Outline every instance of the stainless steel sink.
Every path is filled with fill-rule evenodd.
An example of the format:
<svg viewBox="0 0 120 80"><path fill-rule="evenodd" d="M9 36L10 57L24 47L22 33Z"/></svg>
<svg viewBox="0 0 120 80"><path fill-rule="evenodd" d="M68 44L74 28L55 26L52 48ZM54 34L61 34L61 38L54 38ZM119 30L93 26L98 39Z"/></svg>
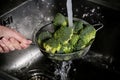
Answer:
<svg viewBox="0 0 120 80"><path fill-rule="evenodd" d="M23 80L23 77L28 76L30 70L34 70L38 69L41 72L47 75L55 74L54 73L55 68L54 70L55 65L54 62L43 56L38 47L35 43L34 39L34 35L37 31L40 28L44 25L52 21L53 18L55 14L59 12L67 16L66 11L66 0L27 0L21 4L2 15L0 17L0 24L15 29L25 36L27 38L32 40L33 42L30 47L24 50L18 51L14 51L7 54L0 54L0 70L13 76L14 76L19 79ZM101 79L115 78L119 78L120 75L119 60L117 52L119 53L118 47L119 41L116 39L120 36L119 33L119 25L120 27L119 21L115 20L120 16L119 12L114 10L91 2L82 0L74 0L73 3L73 7L74 17L80 18L85 20L89 22L91 24L102 23L104 24L104 28L97 33L95 41L92 46L90 50L85 57L82 58L77 60L73 60L71 66L69 73L70 80L87 79L96 79L100 80L99 79L95 77L99 77ZM110 15L109 12L113 12ZM109 24L110 21L113 24ZM115 19L114 22L112 19ZM114 24L115 25L117 26L115 28ZM110 16L112 16L111 20ZM111 15L115 14L114 16ZM109 40L106 39L108 38ZM112 43L114 42L115 44Z"/></svg>

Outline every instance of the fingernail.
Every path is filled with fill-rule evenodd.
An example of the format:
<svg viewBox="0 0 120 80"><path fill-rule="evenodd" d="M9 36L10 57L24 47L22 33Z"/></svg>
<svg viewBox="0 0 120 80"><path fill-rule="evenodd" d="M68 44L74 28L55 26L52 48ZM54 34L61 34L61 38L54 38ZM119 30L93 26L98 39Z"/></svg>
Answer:
<svg viewBox="0 0 120 80"><path fill-rule="evenodd" d="M16 49L12 47L11 50L14 51Z"/></svg>
<svg viewBox="0 0 120 80"><path fill-rule="evenodd" d="M28 43L31 44L33 42L30 40L28 40Z"/></svg>
<svg viewBox="0 0 120 80"><path fill-rule="evenodd" d="M23 49L27 48L26 44L20 44L22 48Z"/></svg>
<svg viewBox="0 0 120 80"><path fill-rule="evenodd" d="M26 40L26 39L22 42L26 44L31 44L33 42L30 40Z"/></svg>

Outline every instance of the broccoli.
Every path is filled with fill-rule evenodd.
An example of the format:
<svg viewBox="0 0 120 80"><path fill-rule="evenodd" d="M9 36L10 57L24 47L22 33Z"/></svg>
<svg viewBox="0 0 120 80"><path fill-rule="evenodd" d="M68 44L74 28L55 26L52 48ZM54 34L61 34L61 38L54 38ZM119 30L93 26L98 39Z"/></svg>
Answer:
<svg viewBox="0 0 120 80"><path fill-rule="evenodd" d="M83 22L81 21L76 21L78 22L74 22L74 33L79 33L80 30L83 29Z"/></svg>
<svg viewBox="0 0 120 80"><path fill-rule="evenodd" d="M57 30L54 34L54 38L59 41L59 42L63 44L67 44L68 42L71 38L73 34L73 28L69 27L61 27L61 28Z"/></svg>
<svg viewBox="0 0 120 80"><path fill-rule="evenodd" d="M42 41L42 46L45 51L52 54L59 53L57 54L62 53L72 53L73 51L77 51L81 49L83 49L92 42L90 41L95 38L96 32L95 28L92 25L88 24L84 24L84 22L80 21L75 21L74 24L74 28L70 27L67 26L68 22L66 18L66 16L65 18L62 14L58 13L55 17L53 21L53 28L55 29L53 33L47 32L49 31L43 32L42 31L38 37L38 43L40 46Z"/></svg>
<svg viewBox="0 0 120 80"><path fill-rule="evenodd" d="M57 14L54 19L53 22L53 23L55 27L58 26L67 26L67 22L66 17L61 14L62 13L57 13Z"/></svg>
<svg viewBox="0 0 120 80"><path fill-rule="evenodd" d="M79 35L75 34L73 34L72 38L70 40L70 44L74 46L77 42L79 39Z"/></svg>
<svg viewBox="0 0 120 80"><path fill-rule="evenodd" d="M52 34L50 32L46 31L45 32L41 32L38 36L38 37L37 41L40 46L41 44L41 42L52 37Z"/></svg>
<svg viewBox="0 0 120 80"><path fill-rule="evenodd" d="M83 41L85 45L89 43L91 40L95 38L96 32L95 28L91 25L87 24L85 28L81 31L79 35L81 40Z"/></svg>
<svg viewBox="0 0 120 80"><path fill-rule="evenodd" d="M69 44L65 44L64 46L63 44L58 52L59 53L68 53L72 52L74 47L72 46L74 45Z"/></svg>
<svg viewBox="0 0 120 80"><path fill-rule="evenodd" d="M61 46L61 45L58 41L53 38L50 39L43 43L43 47L46 51L46 52L54 54L58 51L60 50Z"/></svg>
<svg viewBox="0 0 120 80"><path fill-rule="evenodd" d="M79 39L77 43L74 48L75 51L78 50L82 49L86 47L86 45L83 40Z"/></svg>

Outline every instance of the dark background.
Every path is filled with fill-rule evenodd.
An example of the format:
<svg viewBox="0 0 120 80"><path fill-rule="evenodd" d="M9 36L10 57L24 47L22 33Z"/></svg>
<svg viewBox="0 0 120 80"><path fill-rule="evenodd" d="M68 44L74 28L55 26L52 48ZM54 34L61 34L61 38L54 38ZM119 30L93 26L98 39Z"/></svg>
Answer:
<svg viewBox="0 0 120 80"><path fill-rule="evenodd" d="M85 5L89 5L90 6L90 5L93 6L95 4L99 5L101 7L101 13L105 17L101 20L103 22L104 25L104 28L98 32L95 40L91 48L91 51L95 51L97 53L97 52L104 55L109 55L112 56L114 58L113 62L110 65L110 67L119 73L120 73L120 50L119 47L120 47L120 6L119 3L120 3L120 0L89 0L94 2L94 1L98 1L98 3L92 3L92 2L91 3L88 2L88 3L85 2ZM6 12L17 6L23 2L27 0L0 0L0 15L4 14ZM83 72L80 73L83 74L84 71L85 73L83 77L86 77L87 78L86 75L89 71L91 75L91 72L95 69L92 69L90 68L90 69L88 68L89 65L87 65L85 63L83 63L85 66L82 66L83 68L81 68L79 69L80 66L82 65L79 61L78 62L76 60L75 67L76 65L78 66L78 70L82 71L81 69L85 68L86 72L83 70ZM103 77L102 78L104 78L104 74L108 74L108 72L107 73L104 73L104 72L100 71L100 73L102 72L102 73L104 73L104 74L102 75ZM106 2L104 4L101 4L102 1ZM100 61L97 62L97 59L96 59L96 65ZM61 0L56 0L56 2L59 1L61 2ZM101 76L101 74L99 75L99 74L97 75L98 77ZM77 65L78 63L81 64L80 66ZM99 72L99 71L95 70L95 72ZM89 19L88 18L86 19L87 20L89 21ZM109 75L108 77L111 76ZM63 0L64 2L65 0ZM75 2L75 0L73 2ZM83 0L83 1L85 1L85 0ZM86 66L87 68L85 68ZM75 73L76 75L77 73ZM78 5L77 8L79 5ZM93 76L93 77L95 77ZM82 0L81 0L82 1ZM83 2L84 3L84 2ZM100 4L99 4L100 3ZM77 4L76 4L77 5ZM57 8L58 8L58 7ZM79 15L79 14L78 14ZM93 18L93 17L92 18ZM112 66L112 67L111 66ZM79 72L79 71L78 71ZM79 74L79 73L78 73ZM88 74L89 75L89 74ZM111 74L112 75L112 74ZM116 74L115 75L116 75ZM79 76L79 75L78 75ZM77 76L76 77L77 77ZM90 76L91 77L91 76ZM77 79L76 80L77 80Z"/></svg>
<svg viewBox="0 0 120 80"><path fill-rule="evenodd" d="M114 57L115 57L115 58L117 65L118 65L117 61L118 62L120 63L120 48L119 50L120 44L120 0L89 0L87 0L92 2L90 3L85 4L87 3L84 4L86 5L90 5L93 6L91 5L96 4L100 6L101 6L101 13L104 17L104 19L102 21L104 25L104 28L100 31L98 32L95 40L91 49L91 50L104 54L108 54ZM23 2L27 0L0 0L0 15L1 15L8 11L17 6ZM93 2L96 1L98 2L92 3ZM80 1L82 2L82 0ZM103 3L104 1L104 5ZM84 1L86 0L83 0Z"/></svg>
<svg viewBox="0 0 120 80"><path fill-rule="evenodd" d="M15 7L25 1L27 0L0 0L0 15L1 15Z"/></svg>
<svg viewBox="0 0 120 80"><path fill-rule="evenodd" d="M27 0L0 0L0 15L6 12L7 11L8 11L20 4L25 1ZM107 7L112 8L116 10L120 11L120 0L87 0L90 1L97 3L101 5L103 5Z"/></svg>

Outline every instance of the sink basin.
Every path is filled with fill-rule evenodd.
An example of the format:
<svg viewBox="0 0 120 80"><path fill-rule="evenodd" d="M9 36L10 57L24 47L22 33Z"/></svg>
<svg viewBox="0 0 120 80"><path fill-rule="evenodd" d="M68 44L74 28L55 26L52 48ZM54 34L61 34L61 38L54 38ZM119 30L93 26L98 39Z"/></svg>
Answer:
<svg viewBox="0 0 120 80"><path fill-rule="evenodd" d="M55 14L59 12L65 15L67 15L66 10L66 0L27 0L9 11L6 12L0 16L0 24L15 29L25 36L27 38L32 40L33 42L30 47L24 50L18 51L14 51L7 54L0 54L0 70L13 76L21 80L24 80L28 78L30 69L31 70L38 70L38 72L42 73L49 76L54 77L55 75L54 73L56 64L49 59L42 55L39 49L36 44L35 45L34 38L35 32L39 30L42 26L50 22L51 22L54 17ZM76 17L85 20L91 24L103 23L104 24L104 28L97 32L96 38L91 47L89 51L85 56L80 59L73 60L71 65L70 63L71 68L68 73L68 78L71 78L68 80L76 80L80 79L82 80L89 79L93 80L93 79L97 80L106 79L119 79L120 73L120 69L119 48L120 42L119 38L120 36L119 31L120 26L119 22L120 12L116 10L103 6L98 3L97 4L90 0L86 1L82 0L74 0L73 3L73 7L74 17Z"/></svg>

